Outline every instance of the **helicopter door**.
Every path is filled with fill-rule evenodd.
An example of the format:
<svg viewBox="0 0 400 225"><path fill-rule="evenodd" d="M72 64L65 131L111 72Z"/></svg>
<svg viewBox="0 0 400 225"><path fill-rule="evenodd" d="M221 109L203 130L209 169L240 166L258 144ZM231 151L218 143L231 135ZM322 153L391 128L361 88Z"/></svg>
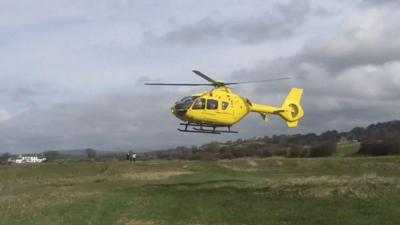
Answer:
<svg viewBox="0 0 400 225"><path fill-rule="evenodd" d="M214 99L207 99L206 110L204 110L204 116L208 119L206 120L213 121L217 121L217 119L216 117L219 106L219 104L218 100Z"/></svg>
<svg viewBox="0 0 400 225"><path fill-rule="evenodd" d="M218 111L220 113L225 114L229 114L229 115L233 114L233 108L231 102L232 101L221 101L221 106Z"/></svg>
<svg viewBox="0 0 400 225"><path fill-rule="evenodd" d="M222 122L224 124L230 124L232 123L234 119L233 114L234 114L233 112L234 106L233 108L232 103L231 101L223 100L221 101L220 102L220 107L218 111L218 115L220 122Z"/></svg>

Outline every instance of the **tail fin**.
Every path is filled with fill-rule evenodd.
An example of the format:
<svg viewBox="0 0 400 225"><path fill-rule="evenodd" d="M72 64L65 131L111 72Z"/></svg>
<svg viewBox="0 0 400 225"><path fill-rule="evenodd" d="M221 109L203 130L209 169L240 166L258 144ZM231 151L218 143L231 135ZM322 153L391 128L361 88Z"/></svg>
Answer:
<svg viewBox="0 0 400 225"><path fill-rule="evenodd" d="M285 120L286 120L289 127L297 127L300 119L304 116L304 112L302 107L301 104L300 104L303 92L303 89L293 88L288 95L284 102L282 106L282 110L283 111L278 114Z"/></svg>

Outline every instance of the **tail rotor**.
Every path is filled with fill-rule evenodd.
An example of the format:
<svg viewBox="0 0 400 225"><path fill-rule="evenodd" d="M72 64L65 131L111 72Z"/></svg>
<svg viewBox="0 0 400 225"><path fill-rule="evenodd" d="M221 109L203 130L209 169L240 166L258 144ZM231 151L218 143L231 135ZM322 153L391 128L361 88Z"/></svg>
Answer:
<svg viewBox="0 0 400 225"><path fill-rule="evenodd" d="M290 92L288 96L282 106L282 111L278 114L285 120L286 120L289 127L297 127L300 119L304 116L304 112L302 107L301 104L300 104L303 92L303 89L293 88Z"/></svg>

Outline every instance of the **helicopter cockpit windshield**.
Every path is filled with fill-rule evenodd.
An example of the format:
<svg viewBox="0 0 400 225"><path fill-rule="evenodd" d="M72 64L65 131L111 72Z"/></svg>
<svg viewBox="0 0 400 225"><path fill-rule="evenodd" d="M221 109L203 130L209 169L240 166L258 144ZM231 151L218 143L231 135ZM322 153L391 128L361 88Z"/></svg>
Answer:
<svg viewBox="0 0 400 225"><path fill-rule="evenodd" d="M175 109L178 114L181 115L185 114L187 110L191 107L193 103L196 98L197 97L190 96L186 96L188 97L185 97L175 103Z"/></svg>

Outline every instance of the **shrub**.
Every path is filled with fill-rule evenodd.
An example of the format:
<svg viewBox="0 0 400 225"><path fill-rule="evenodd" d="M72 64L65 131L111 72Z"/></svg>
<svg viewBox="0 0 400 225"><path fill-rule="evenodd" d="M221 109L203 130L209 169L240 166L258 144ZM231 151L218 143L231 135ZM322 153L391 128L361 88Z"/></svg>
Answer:
<svg viewBox="0 0 400 225"><path fill-rule="evenodd" d="M315 145L310 148L310 157L324 157L333 155L336 151L336 142L330 141L326 141L319 144Z"/></svg>
<svg viewBox="0 0 400 225"><path fill-rule="evenodd" d="M48 151L43 152L43 156L45 157L47 162L54 162L60 155L61 154L57 151L50 150Z"/></svg>
<svg viewBox="0 0 400 225"><path fill-rule="evenodd" d="M8 164L8 159L12 156L8 153L8 152L1 155L0 156L0 165L3 164Z"/></svg>
<svg viewBox="0 0 400 225"><path fill-rule="evenodd" d="M293 145L292 147L291 145L288 151L288 157L292 158L296 158L305 157L308 155L308 151L301 146L297 145Z"/></svg>
<svg viewBox="0 0 400 225"><path fill-rule="evenodd" d="M361 148L358 152L358 154L365 155L381 156L384 155L395 155L400 154L400 141L396 139L392 138L387 138L389 139L377 140L370 140L362 142Z"/></svg>

